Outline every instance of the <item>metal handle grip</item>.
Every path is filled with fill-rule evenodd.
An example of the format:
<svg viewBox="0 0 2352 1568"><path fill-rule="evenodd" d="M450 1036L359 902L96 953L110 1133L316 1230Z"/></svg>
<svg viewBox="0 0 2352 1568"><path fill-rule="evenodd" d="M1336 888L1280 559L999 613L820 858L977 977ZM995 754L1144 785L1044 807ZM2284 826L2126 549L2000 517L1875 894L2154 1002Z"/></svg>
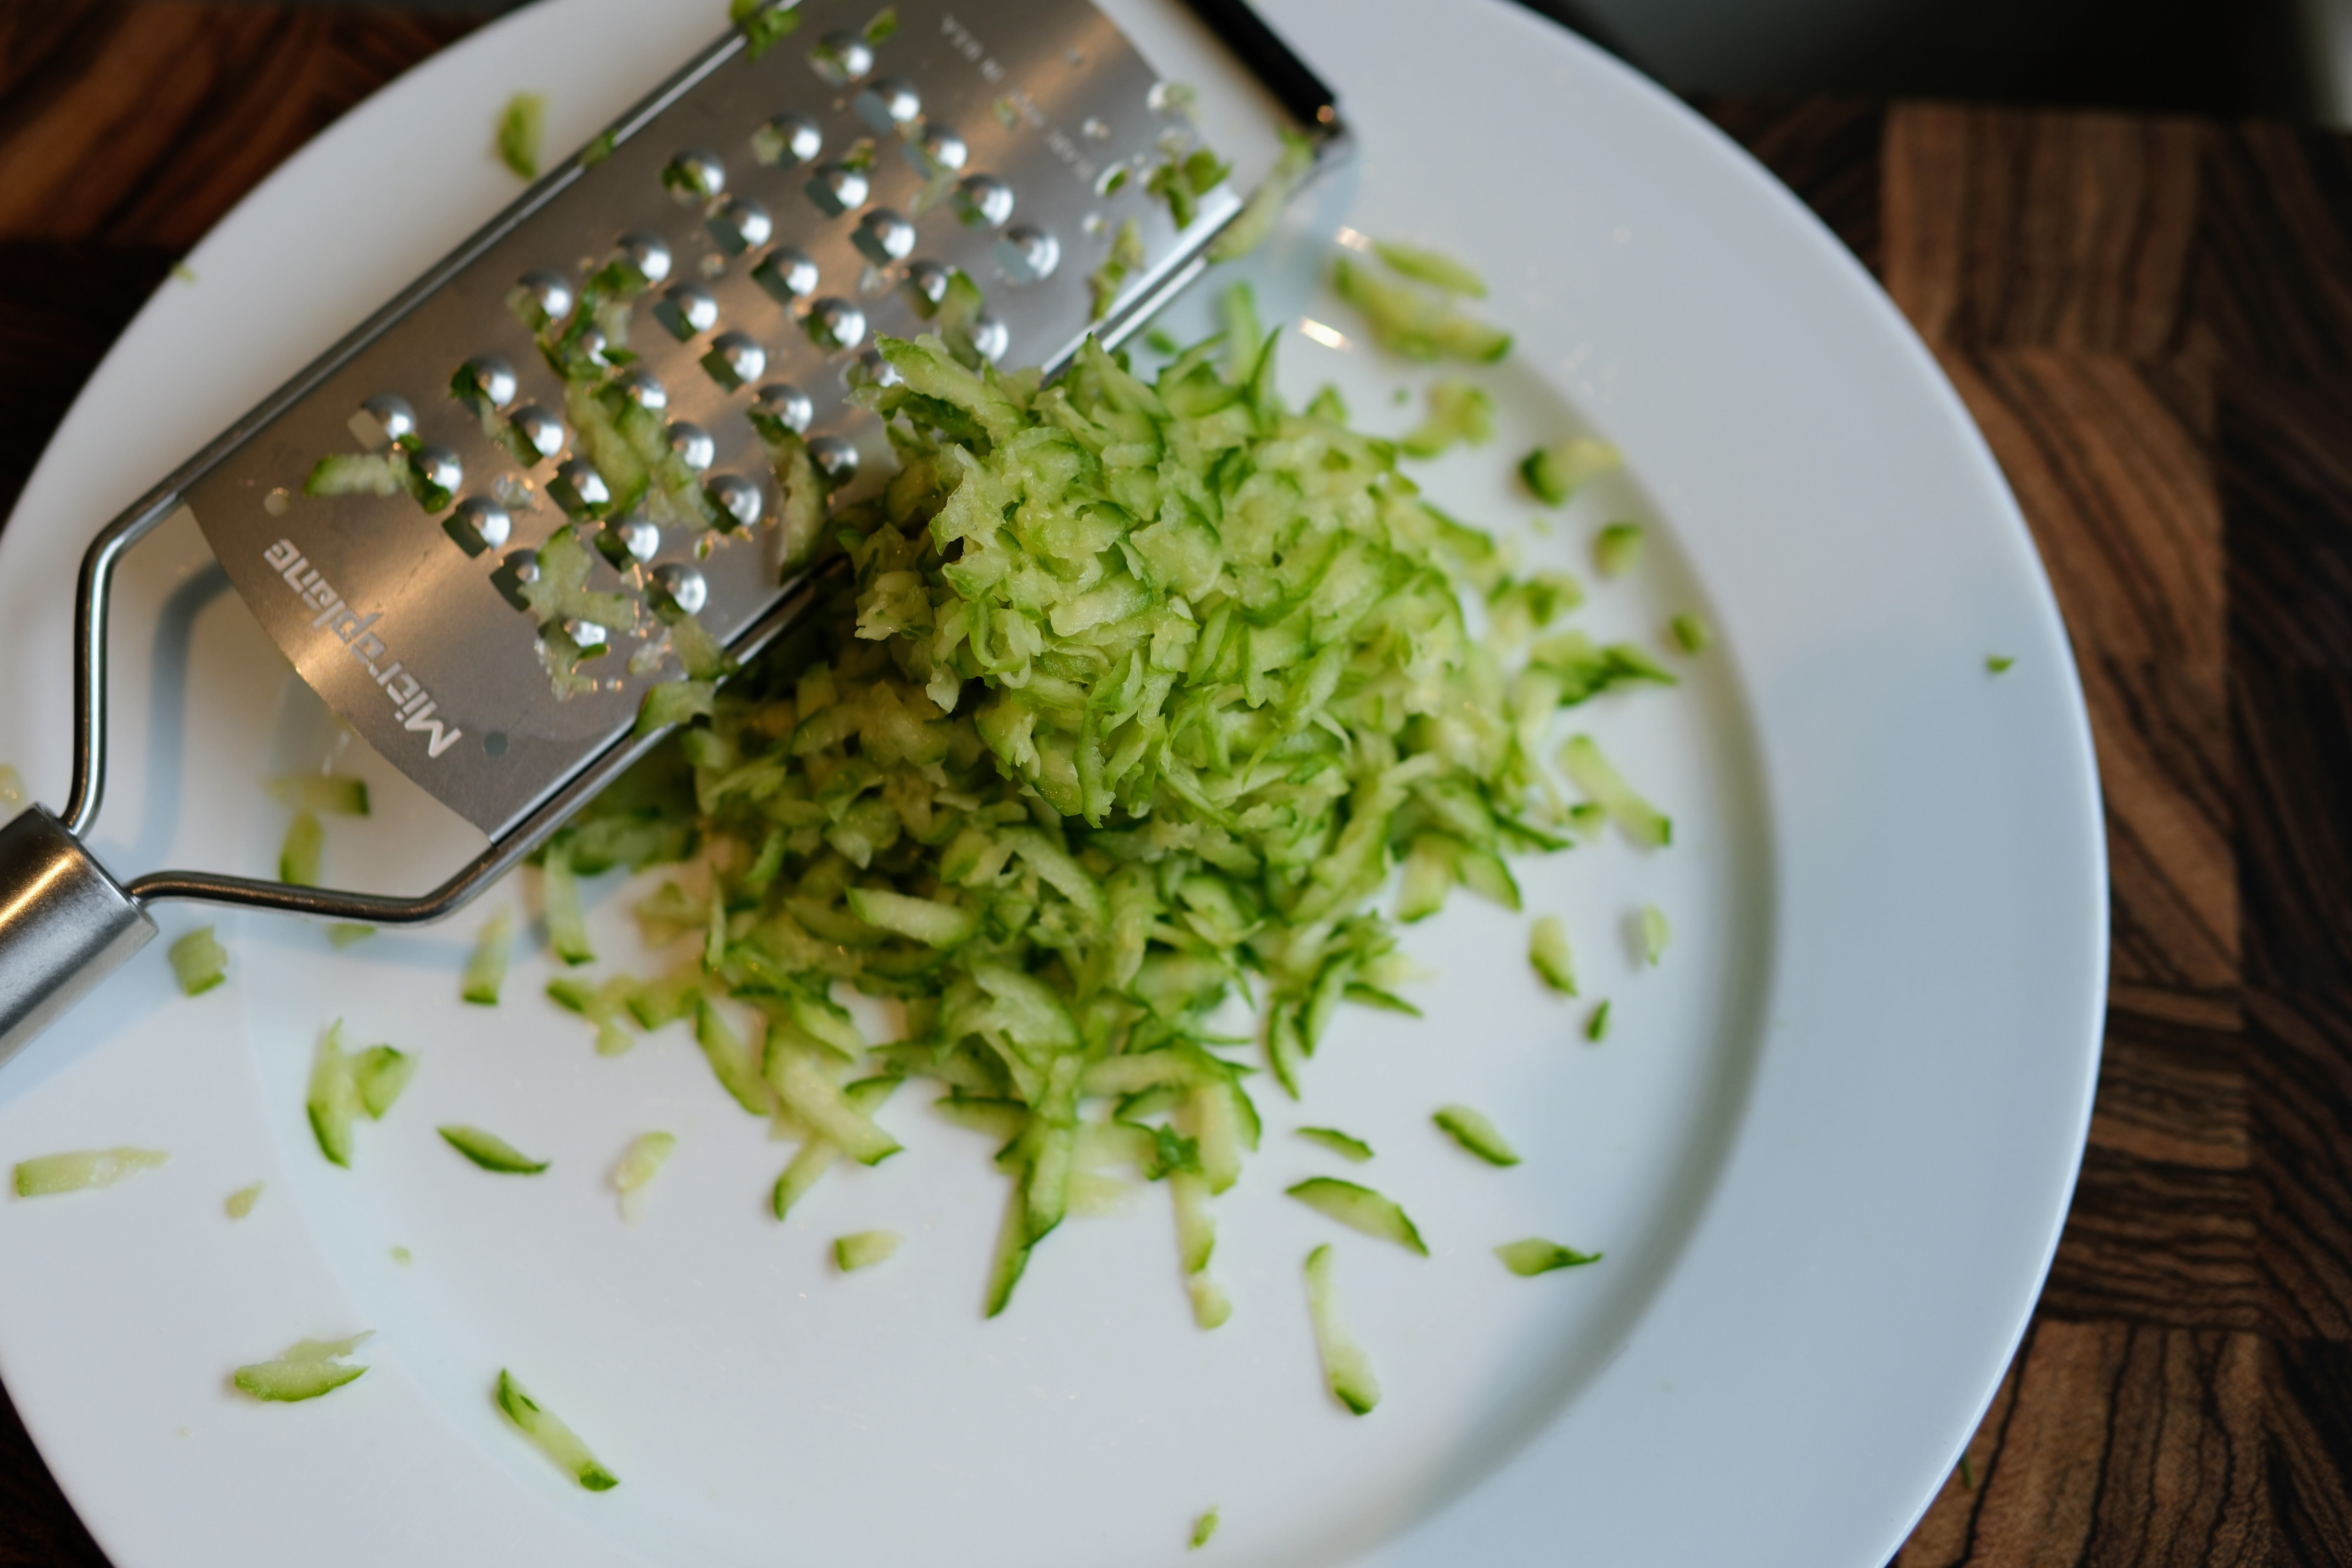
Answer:
<svg viewBox="0 0 2352 1568"><path fill-rule="evenodd" d="M96 860L69 829L44 808L34 805L0 829L0 1063L4 1063L151 941L158 929L143 909Z"/></svg>

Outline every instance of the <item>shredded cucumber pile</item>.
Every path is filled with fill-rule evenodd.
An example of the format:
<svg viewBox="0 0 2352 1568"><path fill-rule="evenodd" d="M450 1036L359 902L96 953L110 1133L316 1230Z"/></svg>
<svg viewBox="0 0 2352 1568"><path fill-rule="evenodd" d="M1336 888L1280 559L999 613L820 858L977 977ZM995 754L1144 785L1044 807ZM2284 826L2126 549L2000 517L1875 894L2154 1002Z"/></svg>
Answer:
<svg viewBox="0 0 2352 1568"><path fill-rule="evenodd" d="M1612 816L1654 844L1666 822L1612 771L1594 803L1575 803L1547 762L1559 711L1618 685L1673 680L1647 654L1553 629L1582 592L1564 573L1512 580L1492 539L1430 505L1385 441L1348 429L1330 398L1294 412L1275 393L1275 347L1241 300L1224 335L1182 352L1149 381L1093 343L1057 383L997 371L937 336L879 344L898 379L859 394L888 424L901 467L878 496L829 508L822 543L848 558L830 595L784 644L697 700L691 721L583 813L549 850L567 961L588 956L567 892L573 874L692 858L708 877L667 883L639 910L654 931L695 933L693 960L671 976L559 980L556 998L596 1025L601 1052L627 1049L633 1031L687 1017L730 1096L803 1139L774 1197L781 1216L835 1160L882 1161L899 1148L877 1116L897 1089L920 1079L952 1118L1001 1133L1011 1194L985 1306L1003 1310L1029 1256L1109 1167L1170 1184L1197 1317L1211 1327L1230 1309L1206 1270L1215 1234L1208 1201L1232 1185L1261 1128L1247 1080L1257 1066L1293 1097L1343 1005L1414 1011L1396 992L1412 973L1374 900L1402 865L1403 919L1433 914L1457 885L1517 909L1508 854L1558 850ZM1344 1224L1422 1249L1404 1211L1370 1190L1321 1179L1293 1193ZM870 1042L831 995L836 982L905 1004L905 1037ZM1512 635L1482 643L1465 621L1465 593L1486 596ZM1452 1116L1447 1130L1490 1159L1509 1152L1491 1130ZM712 1005L721 995L751 1005L765 1029L749 1039ZM1259 1021L1240 1034L1219 1011L1239 996ZM1586 739L1574 755L1590 781L1607 766Z"/></svg>

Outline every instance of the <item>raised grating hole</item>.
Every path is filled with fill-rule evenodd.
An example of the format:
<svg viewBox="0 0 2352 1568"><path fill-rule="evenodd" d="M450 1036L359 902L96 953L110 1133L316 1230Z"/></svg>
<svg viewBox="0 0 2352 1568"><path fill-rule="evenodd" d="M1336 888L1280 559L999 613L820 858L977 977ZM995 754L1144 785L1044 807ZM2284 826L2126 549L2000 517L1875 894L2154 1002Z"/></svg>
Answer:
<svg viewBox="0 0 2352 1568"><path fill-rule="evenodd" d="M463 484L463 467L457 454L444 447L427 445L417 447L411 456L411 463L416 473L427 485L445 492L453 492Z"/></svg>
<svg viewBox="0 0 2352 1568"><path fill-rule="evenodd" d="M659 412L667 406L668 396L661 382L649 373L640 369L632 369L616 377L614 384L629 401L651 412Z"/></svg>
<svg viewBox="0 0 2352 1568"><path fill-rule="evenodd" d="M548 487L548 493L568 516L574 520L601 515L611 500L610 491L593 466L580 458L562 462Z"/></svg>
<svg viewBox="0 0 2352 1568"><path fill-rule="evenodd" d="M886 134L895 132L917 121L921 115L921 100L913 85L898 78L877 79L855 97L852 108L875 132Z"/></svg>
<svg viewBox="0 0 2352 1568"><path fill-rule="evenodd" d="M647 287L658 285L668 277L672 267L671 252L666 241L659 236L646 231L637 231L623 236L617 245L620 258L640 276Z"/></svg>
<svg viewBox="0 0 2352 1568"><path fill-rule="evenodd" d="M655 584L664 599L689 616L698 614L708 601L708 584L701 572L690 565L681 563L669 563L656 568L653 575Z"/></svg>
<svg viewBox="0 0 2352 1568"><path fill-rule="evenodd" d="M652 309L656 319L678 341L687 342L715 326L720 314L716 300L706 288L694 282L673 285Z"/></svg>
<svg viewBox="0 0 2352 1568"><path fill-rule="evenodd" d="M905 216L888 208L877 208L863 216L852 238L858 250L878 267L890 265L905 258L912 250L916 237L914 226Z"/></svg>
<svg viewBox="0 0 2352 1568"><path fill-rule="evenodd" d="M708 469L715 459L716 450L715 440L707 430L696 424L682 421L669 425L667 435L670 449L688 470L698 473Z"/></svg>
<svg viewBox="0 0 2352 1568"><path fill-rule="evenodd" d="M701 361L706 371L727 390L732 392L757 380L766 371L765 351L747 334L738 331L720 333Z"/></svg>
<svg viewBox="0 0 2352 1568"><path fill-rule="evenodd" d="M369 451L383 451L394 443L415 434L417 416L409 402L394 394L380 394L364 400L347 424L355 438Z"/></svg>
<svg viewBox="0 0 2352 1568"><path fill-rule="evenodd" d="M661 536L658 527L640 515L609 522L594 540L598 549L614 567L625 569L632 563L647 563L660 551Z"/></svg>
<svg viewBox="0 0 2352 1568"><path fill-rule="evenodd" d="M533 269L524 272L508 297L509 306L530 331L538 331L571 314L575 297L569 282L561 273L547 269Z"/></svg>
<svg viewBox="0 0 2352 1568"><path fill-rule="evenodd" d="M825 216L837 217L863 205L867 197L869 184L865 174L840 163L829 163L819 166L803 188L810 199Z"/></svg>
<svg viewBox="0 0 2352 1568"><path fill-rule="evenodd" d="M472 395L467 401L479 400L494 409L503 409L513 401L518 390L517 377L512 366L504 359L495 355L479 355L467 361L461 368L457 384L468 389Z"/></svg>
<svg viewBox="0 0 2352 1568"><path fill-rule="evenodd" d="M804 252L791 246L781 246L767 254L754 266L752 277L761 289L781 304L790 305L814 293L820 279L816 263Z"/></svg>
<svg viewBox="0 0 2352 1568"><path fill-rule="evenodd" d="M706 222L706 227L729 255L740 255L765 244L772 234L772 222L765 206L744 196L730 197Z"/></svg>
<svg viewBox="0 0 2352 1568"><path fill-rule="evenodd" d="M518 408L509 416L508 429L512 435L507 445L518 461L529 466L561 452L565 440L565 430L561 419L540 405L529 404Z"/></svg>
<svg viewBox="0 0 2352 1568"><path fill-rule="evenodd" d="M698 206L719 196L726 185L725 168L715 153L700 148L687 148L675 155L662 172L661 182L681 205Z"/></svg>
<svg viewBox="0 0 2352 1568"><path fill-rule="evenodd" d="M829 489L837 489L854 478L858 466L858 454L855 446L840 436L822 435L808 439L809 454L819 475Z"/></svg>
<svg viewBox="0 0 2352 1568"><path fill-rule="evenodd" d="M1006 277L1018 285L1039 281L1053 273L1059 259L1058 243L1052 235L1024 224L1009 228L996 247L996 260Z"/></svg>
<svg viewBox="0 0 2352 1568"><path fill-rule="evenodd" d="M841 87L863 80L874 68L873 49L856 33L837 29L824 34L808 54L809 64L818 76L831 86Z"/></svg>
<svg viewBox="0 0 2352 1568"><path fill-rule="evenodd" d="M965 177L957 187L955 204L959 216L969 226L1000 227L1008 220L1013 209L1014 200L1013 191L1003 182L989 174L976 174Z"/></svg>
<svg viewBox="0 0 2352 1568"><path fill-rule="evenodd" d="M810 338L823 349L837 350L856 347L865 337L866 322L863 311L855 304L836 297L825 297L814 301L804 323Z"/></svg>
<svg viewBox="0 0 2352 1568"><path fill-rule="evenodd" d="M795 434L805 434L814 416L813 401L808 395L791 384L776 383L761 387L756 394L751 416L756 426L765 421Z"/></svg>
<svg viewBox="0 0 2352 1568"><path fill-rule="evenodd" d="M444 526L445 530L468 556L477 556L503 547L511 534L511 517L504 507L485 497L469 497L460 501Z"/></svg>
<svg viewBox="0 0 2352 1568"><path fill-rule="evenodd" d="M753 133L751 143L754 156L762 165L793 167L812 162L821 152L824 142L821 128L807 117L797 113L784 113L772 118Z"/></svg>
<svg viewBox="0 0 2352 1568"><path fill-rule="evenodd" d="M706 494L721 513L735 526L747 528L760 522L763 508L758 486L736 474L718 474L706 483Z"/></svg>
<svg viewBox="0 0 2352 1568"><path fill-rule="evenodd" d="M992 363L1002 360L1010 346L1009 329L1003 321L992 315L982 313L975 318L971 328L970 336L975 352Z"/></svg>

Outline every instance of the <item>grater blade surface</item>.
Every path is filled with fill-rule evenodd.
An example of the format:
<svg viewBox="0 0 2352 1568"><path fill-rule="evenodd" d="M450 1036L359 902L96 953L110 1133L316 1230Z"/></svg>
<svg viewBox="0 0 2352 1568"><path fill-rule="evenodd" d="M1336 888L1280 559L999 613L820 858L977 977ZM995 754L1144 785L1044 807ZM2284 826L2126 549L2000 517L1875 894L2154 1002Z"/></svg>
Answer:
<svg viewBox="0 0 2352 1568"><path fill-rule="evenodd" d="M509 300L526 273L552 273L572 289L620 247L666 254L667 268L633 311L625 367L713 488L758 520L720 531L612 518L602 525L619 564L598 558L589 587L691 570L703 584L702 626L732 645L793 593L775 481L748 415L764 388L773 409L805 402L808 435L856 451L864 475L839 492L853 497L877 484L888 452L878 421L846 400L850 377L876 337L926 330L908 284L923 264L962 270L982 286L1008 363L1057 367L1095 325L1089 278L1131 218L1144 249L1108 314L1116 326L1184 275L1240 200L1220 185L1181 232L1141 177L1186 126L1148 63L1088 0L900 0L896 35L853 51L866 7L804 0L799 30L754 61L738 36L714 45L614 127L607 156L568 162L215 445L177 489L248 606L310 685L387 760L496 840L627 736L646 689L680 675L650 621L587 666L597 689L561 700L540 662L536 624L512 597L530 552L566 521L558 474L580 455L559 376ZM312 464L386 434L362 408L389 395L412 413L421 458L451 465L450 504L430 511L408 495L304 496ZM502 407L487 418L450 392L459 366L488 358L511 375L485 378ZM703 157L724 174L716 196L682 202L662 177L676 161ZM1013 273L1047 255L1051 269L1024 284ZM820 344L810 322L829 323L841 346Z"/></svg>

